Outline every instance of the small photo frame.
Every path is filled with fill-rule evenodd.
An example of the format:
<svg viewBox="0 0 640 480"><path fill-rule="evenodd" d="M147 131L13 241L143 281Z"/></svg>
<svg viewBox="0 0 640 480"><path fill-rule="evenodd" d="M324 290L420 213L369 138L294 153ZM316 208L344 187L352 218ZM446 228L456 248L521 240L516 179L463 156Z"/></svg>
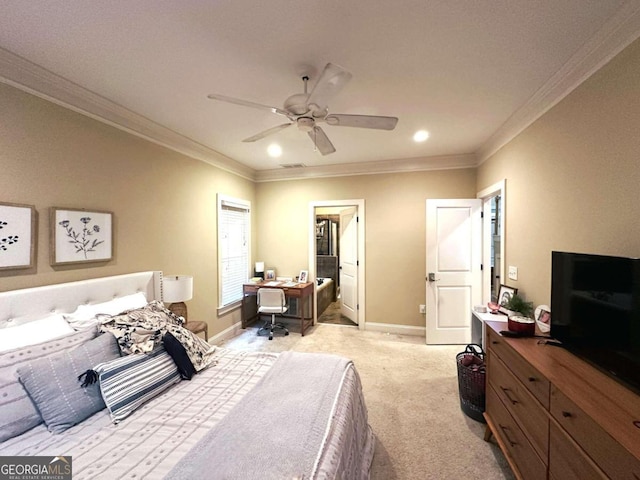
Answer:
<svg viewBox="0 0 640 480"><path fill-rule="evenodd" d="M304 270L301 270L299 274L298 281L301 283L307 283L308 281L308 271Z"/></svg>
<svg viewBox="0 0 640 480"><path fill-rule="evenodd" d="M535 310L534 316L539 329L543 333L548 333L551 328L551 311L549 306L545 305L539 305Z"/></svg>
<svg viewBox="0 0 640 480"><path fill-rule="evenodd" d="M500 285L499 293L497 299L496 303L500 306L499 311L502 313L508 313L507 309L504 308L503 305L510 300L513 295L517 294L518 289L504 285Z"/></svg>
<svg viewBox="0 0 640 480"><path fill-rule="evenodd" d="M90 211L79 209L72 209L53 207L50 210L50 262L52 266L94 262L106 262L113 259L113 212L99 211Z"/></svg>
<svg viewBox="0 0 640 480"><path fill-rule="evenodd" d="M0 203L0 270L20 269L31 268L35 266L36 224L36 214L35 207L31 205L16 204L10 203Z"/></svg>
<svg viewBox="0 0 640 480"><path fill-rule="evenodd" d="M265 280L275 280L276 278L275 270L273 269L267 269L265 272Z"/></svg>

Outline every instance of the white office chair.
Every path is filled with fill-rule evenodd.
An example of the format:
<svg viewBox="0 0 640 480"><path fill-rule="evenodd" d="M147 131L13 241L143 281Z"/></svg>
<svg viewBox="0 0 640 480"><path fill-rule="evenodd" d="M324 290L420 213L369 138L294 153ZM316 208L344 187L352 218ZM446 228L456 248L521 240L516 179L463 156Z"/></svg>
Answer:
<svg viewBox="0 0 640 480"><path fill-rule="evenodd" d="M266 323L258 332L258 336L267 331L269 332L269 340L273 340L273 334L274 330L283 330L285 335L289 335L289 332L283 324L275 322L275 315L284 313L288 310L288 306L285 303L285 295L283 289L264 288L260 288L257 293L258 312L261 313L271 314L271 321Z"/></svg>

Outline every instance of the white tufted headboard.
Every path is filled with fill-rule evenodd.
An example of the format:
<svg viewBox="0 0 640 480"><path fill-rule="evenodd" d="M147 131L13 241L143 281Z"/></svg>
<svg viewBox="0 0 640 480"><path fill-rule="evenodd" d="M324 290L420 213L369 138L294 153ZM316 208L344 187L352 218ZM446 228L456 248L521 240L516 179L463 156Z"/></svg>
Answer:
<svg viewBox="0 0 640 480"><path fill-rule="evenodd" d="M148 302L155 299L161 300L162 271L148 271L52 285L9 291L0 293L0 329L21 324L56 313L72 313L78 305L100 303L138 292L144 292Z"/></svg>

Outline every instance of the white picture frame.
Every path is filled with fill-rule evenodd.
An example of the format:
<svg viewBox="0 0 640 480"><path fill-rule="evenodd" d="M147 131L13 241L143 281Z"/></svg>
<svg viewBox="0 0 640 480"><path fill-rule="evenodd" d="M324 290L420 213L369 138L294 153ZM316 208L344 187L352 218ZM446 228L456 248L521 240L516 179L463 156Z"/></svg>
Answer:
<svg viewBox="0 0 640 480"><path fill-rule="evenodd" d="M113 212L53 207L50 210L50 262L51 266L98 262L107 262L113 260Z"/></svg>
<svg viewBox="0 0 640 480"><path fill-rule="evenodd" d="M298 281L301 283L307 283L308 281L308 271L304 270L301 270L298 277Z"/></svg>
<svg viewBox="0 0 640 480"><path fill-rule="evenodd" d="M23 269L35 267L36 230L37 226L35 206L1 202L0 207L0 270Z"/></svg>

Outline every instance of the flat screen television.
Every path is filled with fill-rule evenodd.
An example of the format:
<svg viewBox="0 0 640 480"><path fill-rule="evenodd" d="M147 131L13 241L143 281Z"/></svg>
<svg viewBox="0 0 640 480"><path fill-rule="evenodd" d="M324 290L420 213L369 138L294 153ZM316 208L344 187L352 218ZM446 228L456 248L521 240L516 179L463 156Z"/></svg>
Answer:
<svg viewBox="0 0 640 480"><path fill-rule="evenodd" d="M551 336L561 342L564 347L586 360L634 390L640 394L640 259L632 258L552 251Z"/></svg>

